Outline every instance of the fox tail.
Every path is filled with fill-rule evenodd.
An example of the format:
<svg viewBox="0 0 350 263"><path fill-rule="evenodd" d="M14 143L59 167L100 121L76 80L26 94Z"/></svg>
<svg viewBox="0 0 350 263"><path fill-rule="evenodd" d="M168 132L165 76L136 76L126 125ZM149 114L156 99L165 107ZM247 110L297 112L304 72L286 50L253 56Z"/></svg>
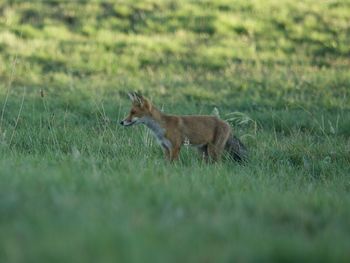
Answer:
<svg viewBox="0 0 350 263"><path fill-rule="evenodd" d="M231 134L226 143L225 148L225 149L228 153L230 158L236 161L241 162L246 162L248 158L248 152L246 148L242 142L235 136Z"/></svg>

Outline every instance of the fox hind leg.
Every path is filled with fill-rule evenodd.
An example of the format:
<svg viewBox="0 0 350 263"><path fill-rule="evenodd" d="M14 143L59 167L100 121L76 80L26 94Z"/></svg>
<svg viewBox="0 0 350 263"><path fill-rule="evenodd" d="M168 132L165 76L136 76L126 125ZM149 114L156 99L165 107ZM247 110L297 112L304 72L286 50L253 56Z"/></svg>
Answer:
<svg viewBox="0 0 350 263"><path fill-rule="evenodd" d="M216 162L219 158L220 154L218 149L217 148L214 144L209 144L208 147L208 161L211 161Z"/></svg>
<svg viewBox="0 0 350 263"><path fill-rule="evenodd" d="M230 134L230 129L228 125L223 125L219 127L218 127L217 131L212 142L208 145L207 149L209 158L214 162L219 160L224 150L225 146Z"/></svg>

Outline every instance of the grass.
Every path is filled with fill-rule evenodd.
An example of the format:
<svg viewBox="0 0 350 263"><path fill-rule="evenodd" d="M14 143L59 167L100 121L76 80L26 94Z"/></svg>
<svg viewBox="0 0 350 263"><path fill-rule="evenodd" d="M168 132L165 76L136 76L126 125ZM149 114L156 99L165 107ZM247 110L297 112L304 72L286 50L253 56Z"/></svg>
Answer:
<svg viewBox="0 0 350 263"><path fill-rule="evenodd" d="M5 1L0 4L0 256L1 262L73 261L78 262L165 262L301 262L348 262L350 258L350 181L348 176L350 172L350 59L349 2L340 0L324 1L240 1L153 1L85 1L74 2L60 1ZM178 114L218 114L229 121L250 152L250 162L244 166L225 161L211 165L202 164L191 148L183 147L179 163L167 164L149 132L143 127L124 128L116 125L129 109L126 91L140 90L167 112Z"/></svg>

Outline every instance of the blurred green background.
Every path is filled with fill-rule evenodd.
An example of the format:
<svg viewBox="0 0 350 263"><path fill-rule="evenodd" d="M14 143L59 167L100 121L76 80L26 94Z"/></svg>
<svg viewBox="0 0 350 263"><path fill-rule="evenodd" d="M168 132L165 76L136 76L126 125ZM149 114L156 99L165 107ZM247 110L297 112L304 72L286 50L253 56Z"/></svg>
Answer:
<svg viewBox="0 0 350 263"><path fill-rule="evenodd" d="M350 258L350 138L350 2L346 0L284 0L142 1L9 1L0 2L0 261L5 262L110 262L118 260L124 262L233 262L301 262L348 262ZM176 114L218 114L232 125L235 132L250 150L250 162L244 166L224 161L214 165L204 165L191 149L184 146L179 163L168 165L151 135L144 127L123 128L116 125L130 107L126 92L138 89L166 112Z"/></svg>

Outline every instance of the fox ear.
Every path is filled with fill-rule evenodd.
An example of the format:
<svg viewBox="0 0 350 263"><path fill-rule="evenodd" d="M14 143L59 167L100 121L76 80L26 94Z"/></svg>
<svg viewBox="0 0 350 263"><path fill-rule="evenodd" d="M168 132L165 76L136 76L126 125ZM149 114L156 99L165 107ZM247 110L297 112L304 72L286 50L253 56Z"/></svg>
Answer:
<svg viewBox="0 0 350 263"><path fill-rule="evenodd" d="M135 96L139 105L148 109L149 110L151 110L152 105L150 101L146 98L139 92L135 92Z"/></svg>
<svg viewBox="0 0 350 263"><path fill-rule="evenodd" d="M140 96L141 95L139 95L135 92L128 92L128 95L133 104L138 104L138 105L142 104L142 100Z"/></svg>
<svg viewBox="0 0 350 263"><path fill-rule="evenodd" d="M130 92L127 93L129 97L132 102L135 100L134 93Z"/></svg>
<svg viewBox="0 0 350 263"><path fill-rule="evenodd" d="M151 111L152 105L148 99L143 97L142 100L142 102L143 100L142 105L150 111Z"/></svg>
<svg viewBox="0 0 350 263"><path fill-rule="evenodd" d="M143 106L144 101L144 97L140 94L142 93L136 92L132 93L134 94L134 102L139 105Z"/></svg>

